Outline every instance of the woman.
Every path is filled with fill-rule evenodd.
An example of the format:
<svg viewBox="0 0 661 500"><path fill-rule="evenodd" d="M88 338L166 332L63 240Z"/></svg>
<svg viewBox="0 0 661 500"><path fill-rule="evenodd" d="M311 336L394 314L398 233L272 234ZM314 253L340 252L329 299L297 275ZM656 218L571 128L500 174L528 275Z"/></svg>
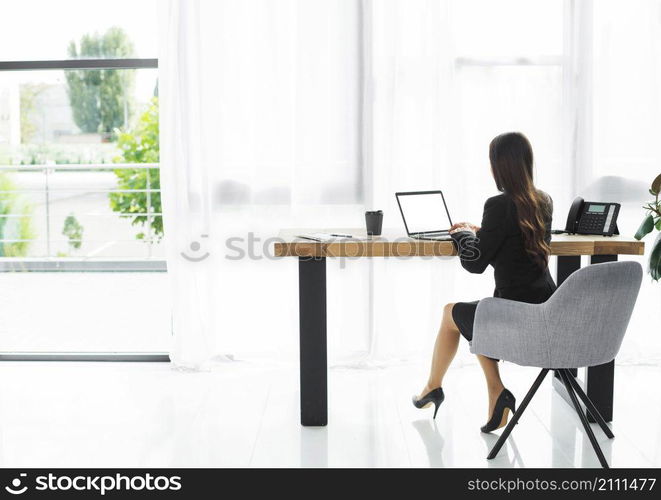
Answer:
<svg viewBox="0 0 661 500"><path fill-rule="evenodd" d="M556 288L548 269L552 212L552 200L547 194L535 188L533 181L533 153L529 141L521 133L505 133L494 138L490 145L489 152L492 175L501 194L486 200L481 228L469 223L454 224L451 229L452 238L456 242L462 266L471 273L482 273L490 263L494 267L495 283L495 297L531 303L543 303L550 297ZM435 404L434 418L444 398L442 386L443 379L458 348L460 335L471 341L474 319L478 302L447 304L435 344L429 379L419 396L412 397L415 407L422 408ZM482 432L490 432L507 424L509 411L515 411L515 397L504 386L500 376L497 361L478 354L478 359L486 378L488 393L488 422L481 428Z"/></svg>

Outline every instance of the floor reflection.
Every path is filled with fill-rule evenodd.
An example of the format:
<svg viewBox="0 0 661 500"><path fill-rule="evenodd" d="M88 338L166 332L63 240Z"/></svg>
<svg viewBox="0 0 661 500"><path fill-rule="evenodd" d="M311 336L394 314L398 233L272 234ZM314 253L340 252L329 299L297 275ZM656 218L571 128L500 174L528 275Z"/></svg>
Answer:
<svg viewBox="0 0 661 500"><path fill-rule="evenodd" d="M596 467L600 467L601 465L597 456L588 437L585 433L583 429L581 429L580 433L582 441L582 455L581 466L585 468ZM612 454L613 442L615 438L611 439L607 438L597 424L590 424L600 446L605 458L609 465L612 464Z"/></svg>
<svg viewBox="0 0 661 500"><path fill-rule="evenodd" d="M568 460L570 464L583 467L601 467L598 458L575 410L563 397L556 393L552 396L551 407L550 432L553 443L553 464L557 466L564 460ZM612 456L612 446L613 440L607 438L598 424L594 423L591 427L606 459L610 465Z"/></svg>
<svg viewBox="0 0 661 500"><path fill-rule="evenodd" d="M486 460L487 466L490 468L517 467L526 467L518 448L512 432L496 457L490 460ZM485 457L487 456L499 438L499 434L487 433L480 433L481 436L485 444ZM512 455L510 458L510 450Z"/></svg>
<svg viewBox="0 0 661 500"><path fill-rule="evenodd" d="M328 427L305 427L301 426L300 431L300 467L324 468L328 467Z"/></svg>
<svg viewBox="0 0 661 500"><path fill-rule="evenodd" d="M430 465L432 467L444 467L442 453L444 444L444 440L437 427L435 420L429 419L421 419L413 422L412 424L418 433L425 447Z"/></svg>

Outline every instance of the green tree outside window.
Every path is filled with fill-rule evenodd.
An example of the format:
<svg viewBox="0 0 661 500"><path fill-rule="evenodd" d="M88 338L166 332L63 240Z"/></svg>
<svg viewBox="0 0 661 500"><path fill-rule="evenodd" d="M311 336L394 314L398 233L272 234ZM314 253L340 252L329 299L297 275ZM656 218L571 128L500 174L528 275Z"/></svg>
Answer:
<svg viewBox="0 0 661 500"><path fill-rule="evenodd" d="M140 117L133 130L118 133L117 145L121 154L113 160L119 163L159 163L159 129L158 98L154 96L149 107ZM161 198L159 190L149 195L145 192L129 192L113 193L109 195L111 208L124 216L132 219L132 225L146 226L150 228L153 240L160 240L163 234L162 216L132 215L133 214L161 213ZM160 180L159 169L155 168L147 169L116 169L114 172L118 180L118 189L123 190L133 190L160 189ZM137 234L137 239L144 239L146 236L144 231Z"/></svg>
<svg viewBox="0 0 661 500"><path fill-rule="evenodd" d="M69 70L65 72L74 122L85 133L102 133L108 139L112 139L115 130L128 124L132 106L131 100L134 78L133 72L129 70ZM103 36L96 33L84 35L78 44L71 40L68 49L69 56L74 59L97 58L123 58L130 57L134 54L133 44L123 30L118 27L111 27Z"/></svg>

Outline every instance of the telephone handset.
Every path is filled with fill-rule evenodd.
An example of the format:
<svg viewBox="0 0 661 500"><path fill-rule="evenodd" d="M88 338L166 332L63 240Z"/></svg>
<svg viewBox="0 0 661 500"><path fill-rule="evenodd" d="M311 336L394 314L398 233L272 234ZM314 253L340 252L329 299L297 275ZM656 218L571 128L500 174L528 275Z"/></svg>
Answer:
<svg viewBox="0 0 661 500"><path fill-rule="evenodd" d="M611 236L619 233L617 225L617 218L620 208L620 204L616 203L598 202L585 202L582 197L577 197L573 202L569 211L565 232L569 234L575 234L598 235Z"/></svg>

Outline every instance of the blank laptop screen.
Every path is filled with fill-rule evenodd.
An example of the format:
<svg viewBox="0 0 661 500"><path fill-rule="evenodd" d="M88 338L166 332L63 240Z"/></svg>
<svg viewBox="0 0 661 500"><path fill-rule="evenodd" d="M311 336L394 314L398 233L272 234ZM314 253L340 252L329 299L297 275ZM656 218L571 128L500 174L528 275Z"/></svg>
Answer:
<svg viewBox="0 0 661 500"><path fill-rule="evenodd" d="M435 231L448 230L452 225L448 216L441 193L432 193L428 194L422 194L400 195L398 199L407 224L409 233L414 233Z"/></svg>

